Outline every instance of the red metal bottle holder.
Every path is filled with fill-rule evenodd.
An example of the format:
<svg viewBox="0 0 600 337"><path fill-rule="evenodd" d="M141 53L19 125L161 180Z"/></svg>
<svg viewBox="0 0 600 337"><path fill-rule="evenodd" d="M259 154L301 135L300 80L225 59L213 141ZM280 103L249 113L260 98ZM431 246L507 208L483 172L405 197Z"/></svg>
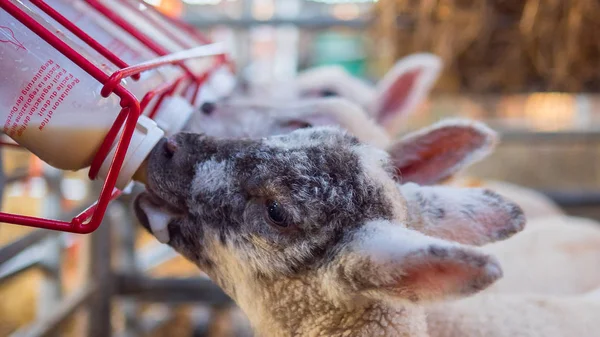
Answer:
<svg viewBox="0 0 600 337"><path fill-rule="evenodd" d="M109 76L45 27L8 0L0 0L0 7L65 56L103 85L102 96L107 97L113 93L120 97L121 110L95 156L89 171L89 179L95 179L100 167L118 136L121 129L123 130L119 138L114 157L97 201L70 221L64 221L0 212L0 222L74 233L85 234L95 231L100 225L109 203L123 193L114 187L121 168L138 119L142 112L154 98L158 97L157 103L148 115L151 119L165 97L170 96L184 82L190 80L189 86L193 86L196 93L212 72L222 66L227 66L229 61L225 54L218 54L214 63L207 71L201 74L194 74L182 62L199 56L191 56L180 53L169 54L166 49L144 34L97 0L85 0L93 7L116 24L124 29L139 41L162 57L138 65L130 66L67 19L42 0L29 0L35 5L120 69ZM137 80L141 72L157 68L167 64L176 64L184 70L183 75L148 92L140 101L124 87L120 83L121 79L128 77ZM201 45L211 42L190 26L185 28ZM180 27L184 27L183 23L179 23L175 20L169 19L171 23ZM182 45L186 49L194 46ZM15 146L13 142L3 144ZM193 95L192 102L196 101ZM163 27L161 23L158 27Z"/></svg>

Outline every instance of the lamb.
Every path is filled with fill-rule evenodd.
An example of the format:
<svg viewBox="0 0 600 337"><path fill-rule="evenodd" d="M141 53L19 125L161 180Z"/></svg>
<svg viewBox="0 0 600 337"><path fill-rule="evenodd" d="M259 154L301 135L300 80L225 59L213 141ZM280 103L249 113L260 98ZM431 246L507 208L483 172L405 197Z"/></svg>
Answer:
<svg viewBox="0 0 600 337"><path fill-rule="evenodd" d="M324 96L339 96L355 102L367 112L392 135L396 135L408 117L415 112L423 100L427 97L442 69L442 60L433 54L423 53L408 56L398 61L394 67L374 87L354 77L339 66L326 66L314 68L303 72L297 77L296 82L292 87L298 97L302 98ZM524 210L528 219L553 215L564 215L564 213L551 199L536 191L505 182L468 179L457 179L446 182L458 186L465 186L477 184L481 187L489 188L506 197L518 203ZM359 123L353 124L346 128L352 133L365 127Z"/></svg>
<svg viewBox="0 0 600 337"><path fill-rule="evenodd" d="M529 220L528 231L538 226L552 225L546 230L540 230L532 234L522 235L513 240L492 245L495 254L499 254L500 260L508 269L505 277L494 285L490 290L499 293L508 293L530 291L541 294L579 294L589 290L600 276L590 271L597 263L600 250L596 252L592 247L600 247L596 242L599 231L591 225L581 230L581 235L567 233L579 231L581 220L554 214L552 206L528 193L536 193L517 186L511 188L526 198L513 197L502 189L507 183L496 184L492 182L490 189L519 204ZM387 149L402 182L415 182L421 185L435 185L455 176L462 170L485 157L490 153L497 141L496 133L481 124L466 120L448 119L404 136ZM336 125L330 121L345 115L364 116L365 122L355 124L364 126L360 134L377 134L375 123L371 124L363 111L355 104L341 98L309 99L304 102L291 102L287 107L279 107L269 103L250 103L237 100L216 104L211 114L198 119L198 128L203 126L209 134L217 136L224 134L218 125L228 130L227 135L234 138L241 137L240 127L244 128L246 137L255 138L267 136L273 133L286 133L301 124L311 122L315 125ZM574 249L563 249L576 244L591 248L583 255L574 253ZM252 120L256 123L236 122L235 118ZM463 180L458 186L476 187ZM382 148L383 139L370 144ZM222 117L231 119L232 123L222 123ZM552 268L532 267L544 265L552 263ZM262 120L261 116L278 116ZM538 210L538 216L529 216ZM523 254L511 254L512 250ZM557 230L562 223L565 227ZM240 113L243 108L246 112Z"/></svg>
<svg viewBox="0 0 600 337"><path fill-rule="evenodd" d="M598 330L597 321L600 310L600 289L586 294L570 296L545 296L534 294L489 295L472 297L467 299L435 305L428 308L427 323L430 336L441 337L511 337L515 336L558 337L583 336L598 336ZM517 321L523 324L510 324Z"/></svg>
<svg viewBox="0 0 600 337"><path fill-rule="evenodd" d="M494 257L479 252L468 244L478 245L507 238L523 228L525 220L519 207L488 190L440 186L420 186L413 183L401 185L395 181L386 152L360 143L357 139L335 128L312 128L263 139L223 140L197 134L183 133L162 142L150 155L147 190L135 200L136 214L143 226L152 231L158 226L148 208L168 216L168 244L195 263L232 297L245 312L259 336L428 336L422 302L452 296L469 296L487 287L503 275L500 266Z"/></svg>
<svg viewBox="0 0 600 337"><path fill-rule="evenodd" d="M202 133L212 136L226 138L258 138L273 135L285 134L297 129L318 126L340 126L350 131L362 141L382 148L386 147L392 142L384 129L373 120L356 104L348 100L339 98L294 100L281 105L270 100L261 100L249 97L233 96L220 101L206 102L200 107L200 113L194 114L187 125L184 131Z"/></svg>
<svg viewBox="0 0 600 337"><path fill-rule="evenodd" d="M480 294L460 302L429 303L442 298L471 296L492 285L502 274L499 261L471 246L505 239L522 230L526 219L519 207L490 190L444 186L424 186L396 183L386 152L360 143L356 139L334 128L313 128L262 139L223 140L196 134L180 134L163 142L150 155L148 190L135 201L136 216L149 231L161 226L147 209L163 213L168 219L169 245L195 263L232 297L245 312L259 336L408 336L441 337L458 323L470 332L484 331L480 336L505 337L509 328L488 330L489 318L497 317L498 308L504 308L502 326L493 321L495 327L508 326L519 336L596 336L595 325L589 315L598 305L593 300L567 301L550 297L527 297L520 301L512 296ZM464 316L474 313L476 318L466 322ZM471 300L480 306L462 304ZM557 318L543 322L538 317Z"/></svg>
<svg viewBox="0 0 600 337"><path fill-rule="evenodd" d="M482 250L497 257L504 269L504 277L488 289L486 293L537 294L560 295L576 295L583 294L600 286L600 228L600 223L581 217L558 217L540 218L528 222L527 227L524 231L512 239L484 246Z"/></svg>
<svg viewBox="0 0 600 337"><path fill-rule="evenodd" d="M342 67L335 65L322 66L310 69L300 73L293 84L292 89L297 97L306 98L339 96L355 102L388 131L392 135L397 134L403 121L418 108L433 87L442 69L442 60L435 55L428 53L416 53L400 59L384 76L375 87L352 76Z"/></svg>

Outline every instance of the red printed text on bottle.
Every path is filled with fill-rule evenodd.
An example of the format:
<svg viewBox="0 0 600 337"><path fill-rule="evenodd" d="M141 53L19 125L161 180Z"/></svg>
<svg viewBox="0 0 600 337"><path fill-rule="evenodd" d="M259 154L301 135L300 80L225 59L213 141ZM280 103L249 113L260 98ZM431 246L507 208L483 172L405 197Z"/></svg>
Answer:
<svg viewBox="0 0 600 337"><path fill-rule="evenodd" d="M41 131L50 121L55 112L68 96L75 86L80 83L79 79L51 59L43 63L28 83L23 86L5 121L3 129L4 133L10 136L21 136L33 118L38 122L37 128Z"/></svg>

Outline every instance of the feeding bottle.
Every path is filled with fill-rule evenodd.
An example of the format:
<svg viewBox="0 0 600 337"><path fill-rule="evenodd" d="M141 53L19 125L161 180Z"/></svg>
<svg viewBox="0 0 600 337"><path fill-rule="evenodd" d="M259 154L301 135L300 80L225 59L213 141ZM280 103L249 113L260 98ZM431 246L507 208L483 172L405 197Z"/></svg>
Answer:
<svg viewBox="0 0 600 337"><path fill-rule="evenodd" d="M169 21L149 8L145 5L133 0L101 0L101 2L127 21L136 23L136 27L145 35L151 38L170 52L179 52L197 46L202 43L192 38L190 34L181 34L181 29L175 26ZM182 94L185 99L192 101L192 105L197 108L205 102L217 100L226 96L232 92L236 82L235 76L225 66L221 66L210 74L208 81L199 88L190 84ZM171 101L172 108L157 112L155 119L159 125L170 125L172 129L179 131L174 125L184 125L193 113L199 113L197 109L190 109L184 116L175 112L183 110L184 100L177 98ZM196 75L203 74L211 69L214 65L215 60L212 56L185 61L185 65ZM130 6L125 5L126 1ZM148 20L149 16L153 21Z"/></svg>
<svg viewBox="0 0 600 337"><path fill-rule="evenodd" d="M104 99L100 94L101 84L38 36L6 12L0 9L0 121L5 134L49 164L57 168L67 170L78 170L89 166L120 110L119 99L114 94ZM152 149L165 134L151 119L141 116L138 123L117 181L117 187L123 189L134 176L143 177L141 165ZM68 39L37 15L18 2L13 2L22 10L49 29L90 61L94 62L93 58ZM114 147L100 169L99 176L106 179L114 151ZM128 82L123 81L123 85L127 88ZM101 69L107 68L100 65L96 65Z"/></svg>
<svg viewBox="0 0 600 337"><path fill-rule="evenodd" d="M158 55L134 38L127 32L99 13L85 2L78 0L49 0L49 5L99 43L108 48L117 56L128 64L133 65L156 58ZM185 99L172 95L163 99L155 114L154 119L162 130L168 135L180 131L190 117L194 109ZM184 74L181 68L173 65L165 65L158 68L142 72L138 81L128 81L127 88L141 101L145 94L149 91L168 81L173 81ZM95 58L109 64L108 60L87 45L74 34L65 29L63 33L73 41L77 41L79 46L90 54L94 54ZM24 4L29 5L30 9L38 14L56 27L61 27L54 19L27 0L23 0ZM158 102L158 95L147 105L142 114L149 115Z"/></svg>

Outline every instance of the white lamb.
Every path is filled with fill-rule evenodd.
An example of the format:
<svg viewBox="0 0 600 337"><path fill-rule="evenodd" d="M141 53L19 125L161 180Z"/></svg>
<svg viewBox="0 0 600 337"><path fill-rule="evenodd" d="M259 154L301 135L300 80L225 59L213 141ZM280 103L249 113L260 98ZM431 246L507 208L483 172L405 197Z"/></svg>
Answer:
<svg viewBox="0 0 600 337"><path fill-rule="evenodd" d="M404 121L413 114L426 98L435 83L442 69L442 62L440 58L432 54L424 53L410 55L399 60L393 68L374 86L356 78L339 66L325 66L313 68L299 74L293 87L298 97L310 97L339 96L355 102L367 112L393 136L397 134ZM544 195L536 191L513 184L503 182L465 178L447 182L459 186L476 186L489 188L506 197L518 203L523 209L528 219L553 215L564 215L563 211L554 202ZM364 128L362 124L349 122L345 123L344 127L353 133Z"/></svg>
<svg viewBox="0 0 600 337"><path fill-rule="evenodd" d="M533 294L494 295L482 294L467 299L428 306L427 315L428 334L432 337L556 337L587 336L598 336L598 314L600 310L600 289L587 294L572 296L545 296Z"/></svg>
<svg viewBox="0 0 600 337"><path fill-rule="evenodd" d="M527 228L521 233L510 240L495 243L482 247L483 251L495 255L501 263L504 269L504 278L492 286L487 292L522 294L576 295L585 293L600 286L600 223L589 219L563 216L565 217L556 217L540 218L528 221Z"/></svg>

